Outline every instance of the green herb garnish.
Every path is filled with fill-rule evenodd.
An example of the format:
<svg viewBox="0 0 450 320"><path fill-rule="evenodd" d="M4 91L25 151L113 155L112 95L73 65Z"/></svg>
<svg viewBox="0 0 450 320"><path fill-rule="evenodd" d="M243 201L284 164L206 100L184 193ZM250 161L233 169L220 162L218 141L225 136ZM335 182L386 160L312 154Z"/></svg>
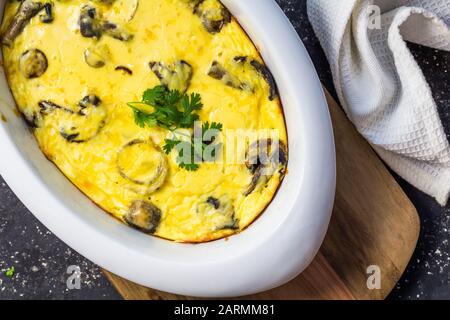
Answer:
<svg viewBox="0 0 450 320"><path fill-rule="evenodd" d="M203 105L199 94L193 93L190 95L182 93L176 90L170 90L163 86L157 86L152 89L148 89L143 93L142 102L131 102L127 105L133 109L135 121L140 127L151 127L158 126L172 131L181 128L192 128L194 124L199 118L196 112L202 109Z"/></svg>
<svg viewBox="0 0 450 320"><path fill-rule="evenodd" d="M181 143L181 141L177 139L165 139L165 143L163 147L163 151L164 150L166 154L170 154L175 147Z"/></svg>
<svg viewBox="0 0 450 320"><path fill-rule="evenodd" d="M188 141L182 141L178 138L170 139L166 139L163 148L167 155L175 149L178 153L176 161L181 168L190 171L196 171L199 167L198 163L205 162L211 162L217 159L218 155L219 155L217 151L221 148L221 143L215 143L218 131L222 131L222 124L214 122L212 123L207 122L202 125L200 136L196 137L195 135ZM190 154L185 154L186 151Z"/></svg>
<svg viewBox="0 0 450 320"><path fill-rule="evenodd" d="M5 272L5 274L8 278L12 278L13 277L15 273L15 269L13 265L12 267L8 268Z"/></svg>
<svg viewBox="0 0 450 320"><path fill-rule="evenodd" d="M201 133L197 136L194 132L194 137L189 137L189 141L184 141L176 137L181 134L175 130L180 129L194 129L194 123L200 119L197 111L201 110L203 106L200 95L196 93L188 94L175 90L170 90L164 86L157 86L152 89L147 89L143 94L141 102L131 102L127 105L133 109L134 117L136 124L141 127L153 127L157 126L172 131L174 138L170 139L166 139L163 148L166 154L170 154L174 149L178 152L176 160L180 168L190 171L196 171L199 167L199 163L216 160L218 156L217 150L222 145L219 143L214 143L217 138L217 131L222 131L222 124L214 122L202 124Z"/></svg>

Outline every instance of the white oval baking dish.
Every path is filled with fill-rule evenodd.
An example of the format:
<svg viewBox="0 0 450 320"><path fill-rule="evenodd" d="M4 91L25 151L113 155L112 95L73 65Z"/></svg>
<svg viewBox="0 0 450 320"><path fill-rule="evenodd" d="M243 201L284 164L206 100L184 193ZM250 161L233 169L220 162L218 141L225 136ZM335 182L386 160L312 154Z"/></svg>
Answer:
<svg viewBox="0 0 450 320"><path fill-rule="evenodd" d="M175 243L142 234L117 221L97 207L64 177L56 167L45 158L23 120L16 113L13 99L8 88L3 69L0 69L0 111L8 121L0 121L0 173L18 197L37 218L57 236L74 249L103 268L137 283L160 290L184 295L206 297L227 297L251 294L276 287L294 278L307 267L319 249L327 229L333 204L335 185L335 153L331 122L321 86L311 61L296 32L274 0L223 0L257 46L276 79L284 107L289 137L289 156L288 173L273 201L261 217L245 231L228 239L195 245ZM6 0L0 0L2 13Z"/></svg>

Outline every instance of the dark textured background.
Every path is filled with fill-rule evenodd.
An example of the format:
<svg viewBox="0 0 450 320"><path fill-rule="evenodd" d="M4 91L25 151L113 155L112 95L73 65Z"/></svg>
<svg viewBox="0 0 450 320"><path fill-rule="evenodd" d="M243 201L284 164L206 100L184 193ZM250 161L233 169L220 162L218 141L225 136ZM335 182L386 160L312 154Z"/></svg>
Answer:
<svg viewBox="0 0 450 320"><path fill-rule="evenodd" d="M103 276L99 268L69 248L36 220L33 216L20 202L0 177L0 271L0 299L120 299L120 297ZM397 177L399 182L418 209L422 225L418 246L409 266L403 277L389 299L407 299L450 298L450 205L443 209L432 199ZM450 54L412 45L410 46L422 67L430 83L448 134L450 135ZM310 53L322 81L330 91L334 92L330 71L324 55L307 19L305 0L277 0L294 25ZM66 285L66 270L69 265L78 265L82 269L82 290L67 290ZM3 273L9 266L15 266L16 274L12 279L7 278Z"/></svg>

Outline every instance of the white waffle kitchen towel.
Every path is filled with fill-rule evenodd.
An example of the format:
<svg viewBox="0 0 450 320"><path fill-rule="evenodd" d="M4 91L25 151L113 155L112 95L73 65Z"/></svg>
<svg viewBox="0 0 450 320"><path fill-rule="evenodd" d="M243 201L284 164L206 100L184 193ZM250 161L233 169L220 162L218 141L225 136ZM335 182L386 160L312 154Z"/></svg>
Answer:
<svg viewBox="0 0 450 320"><path fill-rule="evenodd" d="M338 96L345 111L358 130L371 144L384 161L401 176L419 189L436 198L440 204L445 205L450 195L450 147L437 111L437 107L423 73L406 45L406 40L438 49L450 51L450 0L308 0L308 12L309 18L329 60Z"/></svg>

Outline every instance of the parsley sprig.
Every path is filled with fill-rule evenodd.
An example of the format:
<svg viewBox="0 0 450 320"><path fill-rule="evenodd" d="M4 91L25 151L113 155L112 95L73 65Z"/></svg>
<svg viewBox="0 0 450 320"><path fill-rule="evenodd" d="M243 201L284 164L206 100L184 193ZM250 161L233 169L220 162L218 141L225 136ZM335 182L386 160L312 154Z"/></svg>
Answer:
<svg viewBox="0 0 450 320"><path fill-rule="evenodd" d="M178 152L176 160L180 168L190 171L195 171L199 169L199 163L204 162L211 162L217 159L219 155L218 151L222 144L216 142L217 138L218 132L222 131L223 126L219 123L213 122L211 123L207 122L202 124L201 132L199 136L194 136L190 138L190 141L183 141L176 137L172 139L166 139L163 149L169 155L174 149ZM190 154L185 154L186 151Z"/></svg>
<svg viewBox="0 0 450 320"><path fill-rule="evenodd" d="M127 105L133 109L135 121L142 129L146 126L151 127L158 126L172 131L181 128L189 128L193 127L195 121L199 120L199 115L195 112L202 109L203 105L199 94L193 93L191 95L183 94L176 90L170 90L163 86L157 86L152 89L147 89L143 94L141 102L131 102Z"/></svg>
<svg viewBox="0 0 450 320"><path fill-rule="evenodd" d="M153 127L157 126L168 130L172 132L174 138L170 139L166 139L163 148L166 154L170 154L173 150L177 150L177 155L176 160L180 168L190 171L195 171L199 169L199 163L209 161L214 161L219 156L217 151L221 144L215 143L218 131L222 131L222 124L214 122L211 123L207 122L202 124L201 133L198 137L194 136L189 136L189 141L184 141L179 137L180 133L176 129L193 129L195 122L199 120L199 116L197 112L202 109L203 105L200 95L196 93L188 94L180 92L176 90L170 90L164 86L157 86L151 89L147 89L143 94L141 102L131 102L127 105L133 109L134 117L136 124L141 127Z"/></svg>

